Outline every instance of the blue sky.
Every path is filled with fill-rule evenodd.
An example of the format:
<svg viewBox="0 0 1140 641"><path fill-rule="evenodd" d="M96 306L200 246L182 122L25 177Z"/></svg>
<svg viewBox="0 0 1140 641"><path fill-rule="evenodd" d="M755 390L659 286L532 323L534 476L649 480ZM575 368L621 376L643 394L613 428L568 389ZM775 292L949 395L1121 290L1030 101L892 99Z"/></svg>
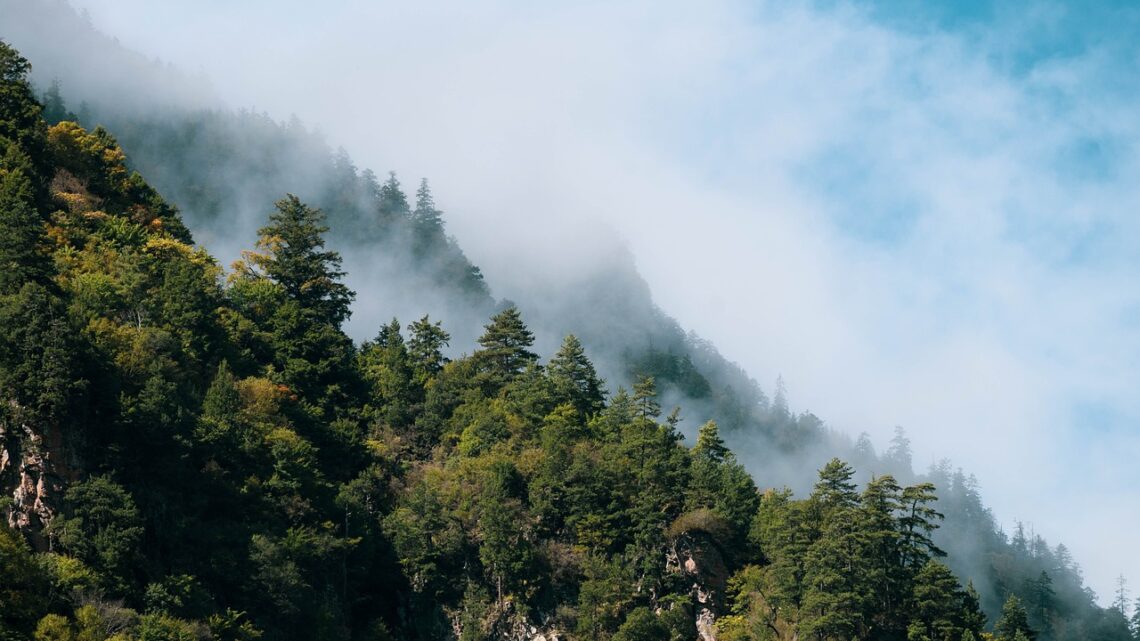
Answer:
<svg viewBox="0 0 1140 641"><path fill-rule="evenodd" d="M976 474L1000 521L1024 520L1052 541L1069 544L1102 599L1121 572L1140 582L1140 560L1130 553L1140 522L1140 397L1140 147L1140 11L1130 3L813 2L585 2L556 6L514 2L168 2L76 0L98 25L130 46L211 78L226 101L315 124L365 166L432 178L452 230L504 296L522 290L521 274L540 272L549 283L591 267L601 246L584 229L601 227L623 236L663 309L714 342L764 384L784 375L795 407L812 410L834 427L885 443L897 423L911 432L920 466L946 456Z"/></svg>

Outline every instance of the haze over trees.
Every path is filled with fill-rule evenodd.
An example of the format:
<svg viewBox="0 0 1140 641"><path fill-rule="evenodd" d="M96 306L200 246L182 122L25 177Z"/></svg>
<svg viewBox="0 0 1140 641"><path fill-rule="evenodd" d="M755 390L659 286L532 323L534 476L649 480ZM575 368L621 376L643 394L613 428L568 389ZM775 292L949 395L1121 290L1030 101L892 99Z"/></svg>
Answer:
<svg viewBox="0 0 1140 641"><path fill-rule="evenodd" d="M284 189L259 205L264 216L242 259L227 271L192 236L176 208L135 172L111 131L73 123L58 89L44 97L59 121L48 124L20 53L0 43L0 439L6 524L0 532L0 639L527 639L532 629L575 639L983 639L1130 639L1124 609L1097 608L1068 552L1019 529L1008 537L999 531L969 478L945 465L915 476L902 431L882 458L865 442L847 457L876 475L863 478L839 457L824 461L811 490L799 498L758 465L751 476L731 442L761 443L773 462L830 442L821 420L792 412L781 387L770 404L756 385L695 337L606 357L627 364L628 388L604 382L583 339L567 334L552 358L542 358L521 307L495 304L477 269L443 232L443 220L425 181L411 204L394 174L382 183L337 156L343 182L326 192L335 216ZM341 254L329 247L338 232L385 250L400 245L411 288L430 283L486 312L480 334L462 345L430 315L384 322L360 345L345 333L353 299ZM264 136L230 138L253 120L208 113L169 127L201 127L224 147L278 140L274 124ZM666 387L708 412L689 445L663 392ZM155 135L166 158L210 159L210 154L142 121L134 136ZM212 178L196 197L227 212Z"/></svg>

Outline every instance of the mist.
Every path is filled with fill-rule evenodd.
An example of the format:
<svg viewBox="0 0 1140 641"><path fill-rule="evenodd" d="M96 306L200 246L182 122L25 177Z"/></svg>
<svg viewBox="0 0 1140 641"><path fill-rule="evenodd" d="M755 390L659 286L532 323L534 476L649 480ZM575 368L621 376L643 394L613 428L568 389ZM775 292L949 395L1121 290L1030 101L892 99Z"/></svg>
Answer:
<svg viewBox="0 0 1140 641"><path fill-rule="evenodd" d="M331 148L343 146L361 169L397 170L407 189L426 175L457 243L484 272L494 301L517 300L538 326L587 322L592 310L574 304L595 279L630 278L633 290L766 384L783 374L796 409L808 409L850 440L863 431L883 445L897 424L907 427L919 469L947 457L975 475L999 522L1030 521L1037 533L1069 546L1104 603L1118 574L1140 578L1140 560L1123 557L1140 525L1137 375L1136 203L1140 202L1135 17L1106 10L1072 21L1080 6L1061 3L977 19L919 15L908 21L873 3L829 3L794 10L767 3L602 3L542 9L508 2L373 5L369 3L159 3L83 0L93 25L141 54L114 85L87 82L98 70L63 64L83 42L53 42L24 52L76 94L131 105L160 94L185 107L229 106L285 123L294 115ZM486 316L477 304L469 314L385 288L386 259L340 247L359 298L350 331L360 341L389 317L448 316L456 350L467 351ZM243 203L227 236L196 233L199 241L226 260L253 243L272 202ZM165 87L150 85L150 56L181 70ZM705 410L685 402L686 430L694 430ZM540 352L550 354L560 337L540 332ZM618 366L600 363L611 383L623 375Z"/></svg>

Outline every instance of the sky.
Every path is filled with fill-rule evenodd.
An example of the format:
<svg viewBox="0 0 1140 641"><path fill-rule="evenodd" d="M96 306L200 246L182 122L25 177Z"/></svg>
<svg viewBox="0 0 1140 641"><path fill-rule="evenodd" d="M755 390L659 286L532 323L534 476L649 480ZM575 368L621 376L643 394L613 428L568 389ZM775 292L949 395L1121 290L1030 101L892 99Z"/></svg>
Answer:
<svg viewBox="0 0 1140 641"><path fill-rule="evenodd" d="M127 46L207 77L226 103L313 124L364 167L398 171L407 185L427 175L454 235L501 295L537 272L556 283L561 275L588 268L602 244L580 229L603 229L623 239L663 310L708 339L767 387L782 374L795 409L809 409L837 429L885 444L896 424L907 428L919 467L945 457L977 475L985 498L1007 530L1019 519L1054 543L1064 541L1084 568L1088 583L1106 604L1121 573L1140 586L1140 561L1131 548L1140 524L1140 239L1140 9L1108 2L734 2L462 2L75 0L97 26Z"/></svg>

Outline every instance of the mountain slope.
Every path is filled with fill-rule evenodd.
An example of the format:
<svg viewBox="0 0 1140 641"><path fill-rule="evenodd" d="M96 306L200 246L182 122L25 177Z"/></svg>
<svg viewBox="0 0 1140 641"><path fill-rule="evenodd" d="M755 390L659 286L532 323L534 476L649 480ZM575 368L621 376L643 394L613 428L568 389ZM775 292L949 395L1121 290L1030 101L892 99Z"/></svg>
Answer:
<svg viewBox="0 0 1140 641"><path fill-rule="evenodd" d="M100 102L97 91L86 98L70 98L70 79L61 85L69 104L88 104L77 108L86 123L107 122L123 142L132 166L155 178L161 192L182 206L195 236L235 257L237 248L251 245L273 202L289 190L325 210L330 224L329 243L344 252L349 273L367 272L369 277L349 280L363 298L380 298L379 305L356 315L370 317L356 338L384 335L380 324L392 315L411 321L426 312L445 321L457 351L471 348L494 305L477 272L429 215L416 217L407 197L391 183L386 195L380 185L298 125L280 125L263 116L183 106L171 99L121 110ZM770 401L742 371L655 309L650 294L627 258L619 255L593 275L584 275L576 287L517 302L532 326L539 330L539 351L550 355L562 334L576 332L612 383L631 384L639 373L655 375L665 408L681 403L690 419L718 418L728 442L763 485L810 488L814 471L836 454L858 461L861 472L892 472L902 479L912 479L909 458L878 457L831 434L815 416L793 414L779 391ZM1009 542L974 500L976 491L943 470L950 483L938 485L956 497L945 531L955 531L940 544L952 550L949 565L979 586L987 612L995 619L1006 594L1039 592L1040 571L1048 571L1054 584L1066 586L1060 615L1043 605L1029 614L1038 630L1054 615L1069 621L1069 638L1078 638L1074 621L1092 620L1103 614L1080 588L1079 572L1045 544ZM239 342L247 365L265 357L265 341L255 333ZM418 220L432 222L428 253L413 250ZM169 70L142 64L135 78L158 78ZM92 58L100 57L109 40L93 37ZM63 3L41 3L35 7L66 12ZM97 71L88 69L86 83L98 87ZM696 427L688 420L680 425L692 436ZM56 73L40 76L45 88ZM66 104L52 115L66 116ZM427 426L441 434L445 426Z"/></svg>

